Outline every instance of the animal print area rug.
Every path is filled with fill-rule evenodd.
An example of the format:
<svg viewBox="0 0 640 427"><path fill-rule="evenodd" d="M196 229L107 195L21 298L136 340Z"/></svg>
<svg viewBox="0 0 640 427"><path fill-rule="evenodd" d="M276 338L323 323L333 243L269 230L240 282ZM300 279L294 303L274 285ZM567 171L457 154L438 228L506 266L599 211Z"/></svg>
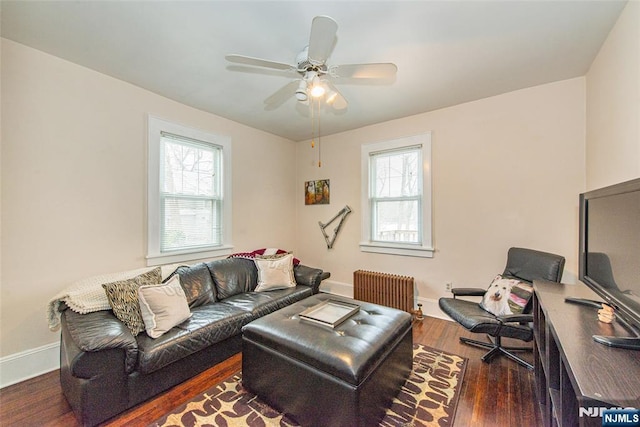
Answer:
<svg viewBox="0 0 640 427"><path fill-rule="evenodd" d="M414 344L413 370L402 389L388 410L380 425L384 427L411 426L452 426L467 361L465 358L418 344ZM243 389L241 383L241 373L239 372L156 421L152 426L214 426L218 427L235 426L265 427L269 426L292 427L299 426L294 421L263 403L253 394Z"/></svg>

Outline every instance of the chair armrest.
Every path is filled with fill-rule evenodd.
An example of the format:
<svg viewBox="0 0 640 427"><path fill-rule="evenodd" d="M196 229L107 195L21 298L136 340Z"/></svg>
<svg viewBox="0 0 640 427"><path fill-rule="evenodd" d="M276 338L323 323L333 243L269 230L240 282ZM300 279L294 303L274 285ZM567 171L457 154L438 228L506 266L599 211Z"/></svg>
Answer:
<svg viewBox="0 0 640 427"><path fill-rule="evenodd" d="M531 314L516 314L512 315L498 316L497 319L502 323L524 323L533 322L533 315Z"/></svg>
<svg viewBox="0 0 640 427"><path fill-rule="evenodd" d="M96 353L113 349L122 349L124 353L124 363L126 373L131 373L135 368L138 356L138 347L137 342L127 327L118 319L114 315L112 311L107 310L84 314L80 314L68 309L63 312L63 326L79 352L88 353ZM81 358L76 358L79 363Z"/></svg>
<svg viewBox="0 0 640 427"><path fill-rule="evenodd" d="M455 288L451 289L451 291L454 296L454 298L457 296L482 296L486 293L486 289L478 288Z"/></svg>

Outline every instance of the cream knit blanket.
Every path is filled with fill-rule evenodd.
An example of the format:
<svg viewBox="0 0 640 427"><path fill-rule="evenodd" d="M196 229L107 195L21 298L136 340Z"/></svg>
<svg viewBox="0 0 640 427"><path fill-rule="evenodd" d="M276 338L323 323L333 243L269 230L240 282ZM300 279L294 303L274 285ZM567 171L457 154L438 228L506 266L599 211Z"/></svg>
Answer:
<svg viewBox="0 0 640 427"><path fill-rule="evenodd" d="M122 280L130 279L151 270L156 267L146 267L139 269L115 273L99 275L79 280L73 283L55 296L49 301L47 310L48 324L50 330L53 331L60 329L60 321L61 317L60 306L64 303L72 310L78 313L84 314L92 312L112 309L102 286L104 284ZM162 265L162 279L168 277L180 264Z"/></svg>

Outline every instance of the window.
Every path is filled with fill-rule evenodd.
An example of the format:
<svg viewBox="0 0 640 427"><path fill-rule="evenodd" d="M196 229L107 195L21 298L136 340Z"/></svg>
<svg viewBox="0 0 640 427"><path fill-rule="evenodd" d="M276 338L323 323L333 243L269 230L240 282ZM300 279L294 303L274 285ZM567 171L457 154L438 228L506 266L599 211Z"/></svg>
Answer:
<svg viewBox="0 0 640 427"><path fill-rule="evenodd" d="M431 134L427 133L395 140L363 145L361 153L362 169L362 209L363 213L361 251L371 252L422 257L433 257L431 232Z"/></svg>
<svg viewBox="0 0 640 427"><path fill-rule="evenodd" d="M154 265L221 256L231 253L231 143L230 138L211 134L154 118L149 116L148 201L148 265Z"/></svg>

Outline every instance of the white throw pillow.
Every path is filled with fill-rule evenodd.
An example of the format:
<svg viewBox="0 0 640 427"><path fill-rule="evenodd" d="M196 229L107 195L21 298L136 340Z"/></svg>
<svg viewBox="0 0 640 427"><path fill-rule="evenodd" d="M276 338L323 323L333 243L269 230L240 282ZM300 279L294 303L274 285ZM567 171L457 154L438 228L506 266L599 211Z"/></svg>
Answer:
<svg viewBox="0 0 640 427"><path fill-rule="evenodd" d="M176 274L164 284L154 285L146 285L142 286L138 289L140 308L146 331L151 338L157 338L168 331L172 328L188 319L191 315L185 294L180 284L179 276Z"/></svg>
<svg viewBox="0 0 640 427"><path fill-rule="evenodd" d="M295 287L296 285L293 269L293 254L287 254L278 258L263 258L257 257L254 261L258 271L258 284L254 292L260 292Z"/></svg>

